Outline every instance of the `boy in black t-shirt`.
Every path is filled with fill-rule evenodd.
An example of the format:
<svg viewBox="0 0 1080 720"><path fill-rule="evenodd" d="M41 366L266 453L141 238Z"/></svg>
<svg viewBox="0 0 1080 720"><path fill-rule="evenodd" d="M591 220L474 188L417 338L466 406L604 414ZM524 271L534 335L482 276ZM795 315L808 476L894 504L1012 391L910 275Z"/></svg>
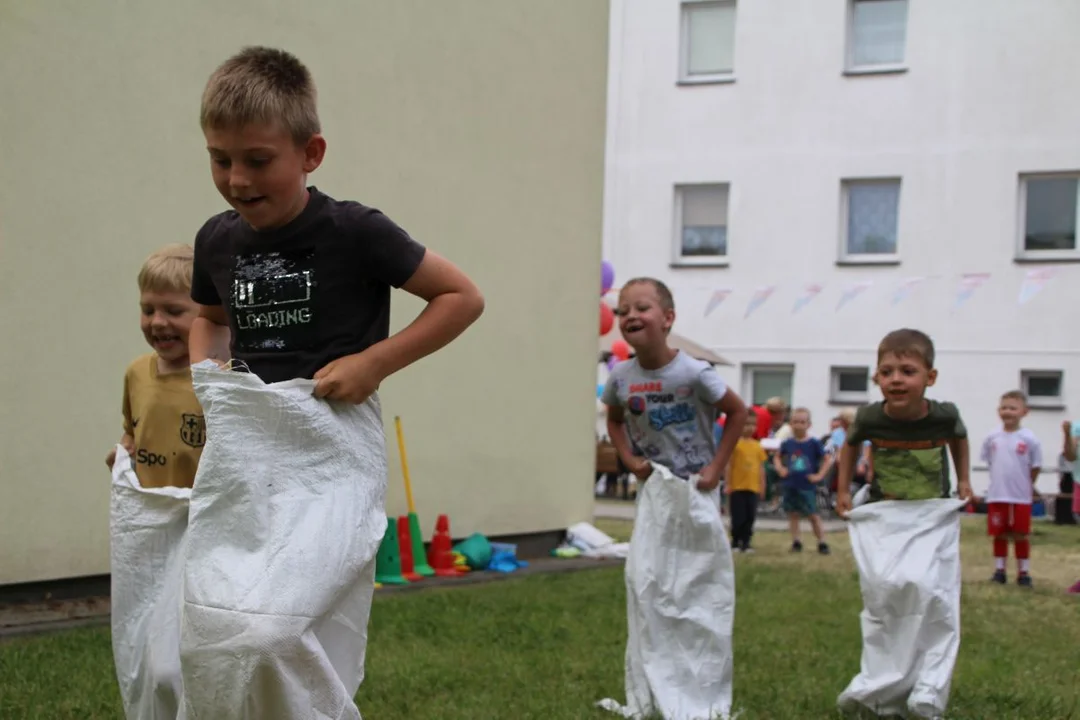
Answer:
<svg viewBox="0 0 1080 720"><path fill-rule="evenodd" d="M298 378L315 379L314 396L359 405L373 396L383 379L450 343L480 316L484 302L479 290L456 266L421 245L379 211L355 202L335 200L307 185L307 175L320 166L326 149L316 110L316 92L308 69L286 51L248 47L221 65L210 77L202 99L201 124L206 138L214 185L233 209L210 218L196 235L191 296L200 306L188 339L191 363L235 360L268 384ZM212 666L206 658L243 673L240 696L258 684L268 705L235 706L236 698L220 699L204 693L202 707L187 706L191 716L247 718L302 690L290 686L272 655L277 647L310 654L309 686L334 681L326 660L306 646L304 637L263 643L257 623L238 620L235 645L225 648L183 628L181 655L184 683L201 681L200 668ZM410 325L389 338L390 287L401 288L427 302L427 307ZM333 686L318 698L331 703L342 688ZM312 557L312 572L335 572ZM361 717L354 706L334 717ZM354 513L359 525L361 508L342 507L340 513ZM292 528L272 527L271 533L288 533ZM251 512L273 514L273 509L251 508ZM343 650L349 663L357 659ZM344 587L355 578L341 578Z"/></svg>
<svg viewBox="0 0 1080 720"><path fill-rule="evenodd" d="M244 49L213 72L203 95L200 119L207 142L214 185L233 209L210 218L196 235L192 297L201 307L190 334L191 361L237 359L267 383L302 377L317 380L315 396L358 403L365 401L385 378L448 344L480 316L484 300L475 285L452 263L422 246L378 210L353 202L335 200L307 185L307 175L320 167L326 148L316 109L316 88L306 67L285 51L257 47ZM389 338L390 287L400 288L428 302L427 308L406 328Z"/></svg>

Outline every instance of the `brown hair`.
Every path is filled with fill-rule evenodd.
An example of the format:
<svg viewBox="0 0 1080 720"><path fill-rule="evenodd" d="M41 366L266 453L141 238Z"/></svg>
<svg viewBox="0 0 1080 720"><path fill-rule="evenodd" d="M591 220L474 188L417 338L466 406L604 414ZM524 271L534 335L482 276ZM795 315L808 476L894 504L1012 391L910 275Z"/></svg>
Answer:
<svg viewBox="0 0 1080 720"><path fill-rule="evenodd" d="M193 250L190 245L180 244L170 244L154 252L146 259L139 272L137 281L140 292L190 292L192 283L193 261Z"/></svg>
<svg viewBox="0 0 1080 720"><path fill-rule="evenodd" d="M252 123L280 124L298 146L305 144L321 129L316 106L317 94L315 84L309 71L297 58L286 51L263 47L247 47L221 64L210 77L203 93L200 114L200 122L203 129L237 129Z"/></svg>
<svg viewBox="0 0 1080 720"><path fill-rule="evenodd" d="M1025 393L1020 390L1012 390L1005 392L1001 397L1001 401L1011 399L1020 401L1025 407L1027 404L1027 397Z"/></svg>
<svg viewBox="0 0 1080 720"><path fill-rule="evenodd" d="M666 284L657 279L649 277L636 277L625 282L622 289L638 284L651 284L659 297L660 305L664 310L675 310L675 305L672 293Z"/></svg>
<svg viewBox="0 0 1080 720"><path fill-rule="evenodd" d="M899 357L912 356L920 358L929 370L934 368L935 353L934 344L928 335L918 330L905 328L893 331L887 334L878 345L878 364L886 354L894 354Z"/></svg>

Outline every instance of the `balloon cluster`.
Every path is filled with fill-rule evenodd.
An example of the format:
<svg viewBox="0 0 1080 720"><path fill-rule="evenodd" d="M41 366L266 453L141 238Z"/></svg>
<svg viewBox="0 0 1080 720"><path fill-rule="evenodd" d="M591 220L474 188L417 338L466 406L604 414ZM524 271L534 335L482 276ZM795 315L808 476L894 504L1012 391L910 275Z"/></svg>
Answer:
<svg viewBox="0 0 1080 720"><path fill-rule="evenodd" d="M631 351L629 345L622 339L612 341L610 355L607 359L609 370L618 361L628 360ZM615 317L612 308L602 299L600 303L600 337L606 336L613 329L615 322ZM615 276L614 268L609 261L603 260L601 270L601 297L607 294L614 286Z"/></svg>

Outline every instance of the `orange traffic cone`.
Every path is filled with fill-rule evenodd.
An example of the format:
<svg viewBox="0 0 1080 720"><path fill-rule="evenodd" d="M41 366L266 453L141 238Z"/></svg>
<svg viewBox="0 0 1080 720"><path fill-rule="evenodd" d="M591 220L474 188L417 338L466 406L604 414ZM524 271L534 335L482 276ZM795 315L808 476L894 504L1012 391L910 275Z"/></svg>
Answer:
<svg viewBox="0 0 1080 720"><path fill-rule="evenodd" d="M438 516L434 535L428 553L428 563L434 569L436 576L449 577L459 576L465 574L456 568L452 548L452 542L449 530L449 520L447 515L443 514Z"/></svg>
<svg viewBox="0 0 1080 720"><path fill-rule="evenodd" d="M410 582L420 581L423 577L415 572L414 562L412 554L412 546L409 522L408 516L402 516L397 519L397 525L401 570L401 574Z"/></svg>

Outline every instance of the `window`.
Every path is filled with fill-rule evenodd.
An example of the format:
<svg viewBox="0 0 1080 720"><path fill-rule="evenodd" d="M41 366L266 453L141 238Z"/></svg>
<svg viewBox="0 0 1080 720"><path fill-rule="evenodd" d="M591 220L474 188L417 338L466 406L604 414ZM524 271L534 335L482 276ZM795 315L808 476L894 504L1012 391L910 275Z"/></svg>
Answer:
<svg viewBox="0 0 1080 720"><path fill-rule="evenodd" d="M1022 175L1020 199L1021 235L1019 242L1019 256L1031 259L1061 259L1080 256L1080 247L1077 242L1077 229L1080 224L1078 219L1080 186L1080 174Z"/></svg>
<svg viewBox="0 0 1080 720"><path fill-rule="evenodd" d="M894 263L899 261L898 250L898 224L901 181L897 179L878 180L853 180L843 182L843 214L844 230L841 252L841 261L864 263Z"/></svg>
<svg viewBox="0 0 1080 720"><path fill-rule="evenodd" d="M851 72L882 72L904 70L908 0L850 0L847 70Z"/></svg>
<svg viewBox="0 0 1080 720"><path fill-rule="evenodd" d="M757 366L743 366L743 398L749 398L750 404L761 405L774 396L782 398L787 406L791 407L793 391L793 378L794 368L789 365L761 365Z"/></svg>
<svg viewBox="0 0 1080 720"><path fill-rule="evenodd" d="M830 371L830 402L845 404L859 404L868 401L870 385L870 372L868 367L832 367Z"/></svg>
<svg viewBox="0 0 1080 720"><path fill-rule="evenodd" d="M727 264L727 225L729 186L725 184L710 185L686 185L676 187L675 207L677 220L675 262L679 264Z"/></svg>
<svg viewBox="0 0 1080 720"><path fill-rule="evenodd" d="M681 5L681 40L680 81L686 83L728 81L733 79L736 0L709 1L684 1Z"/></svg>
<svg viewBox="0 0 1080 720"><path fill-rule="evenodd" d="M1028 405L1033 408L1051 408L1056 409L1064 406L1063 391L1063 372L1059 370L1022 370L1021 375L1021 387L1028 397Z"/></svg>

